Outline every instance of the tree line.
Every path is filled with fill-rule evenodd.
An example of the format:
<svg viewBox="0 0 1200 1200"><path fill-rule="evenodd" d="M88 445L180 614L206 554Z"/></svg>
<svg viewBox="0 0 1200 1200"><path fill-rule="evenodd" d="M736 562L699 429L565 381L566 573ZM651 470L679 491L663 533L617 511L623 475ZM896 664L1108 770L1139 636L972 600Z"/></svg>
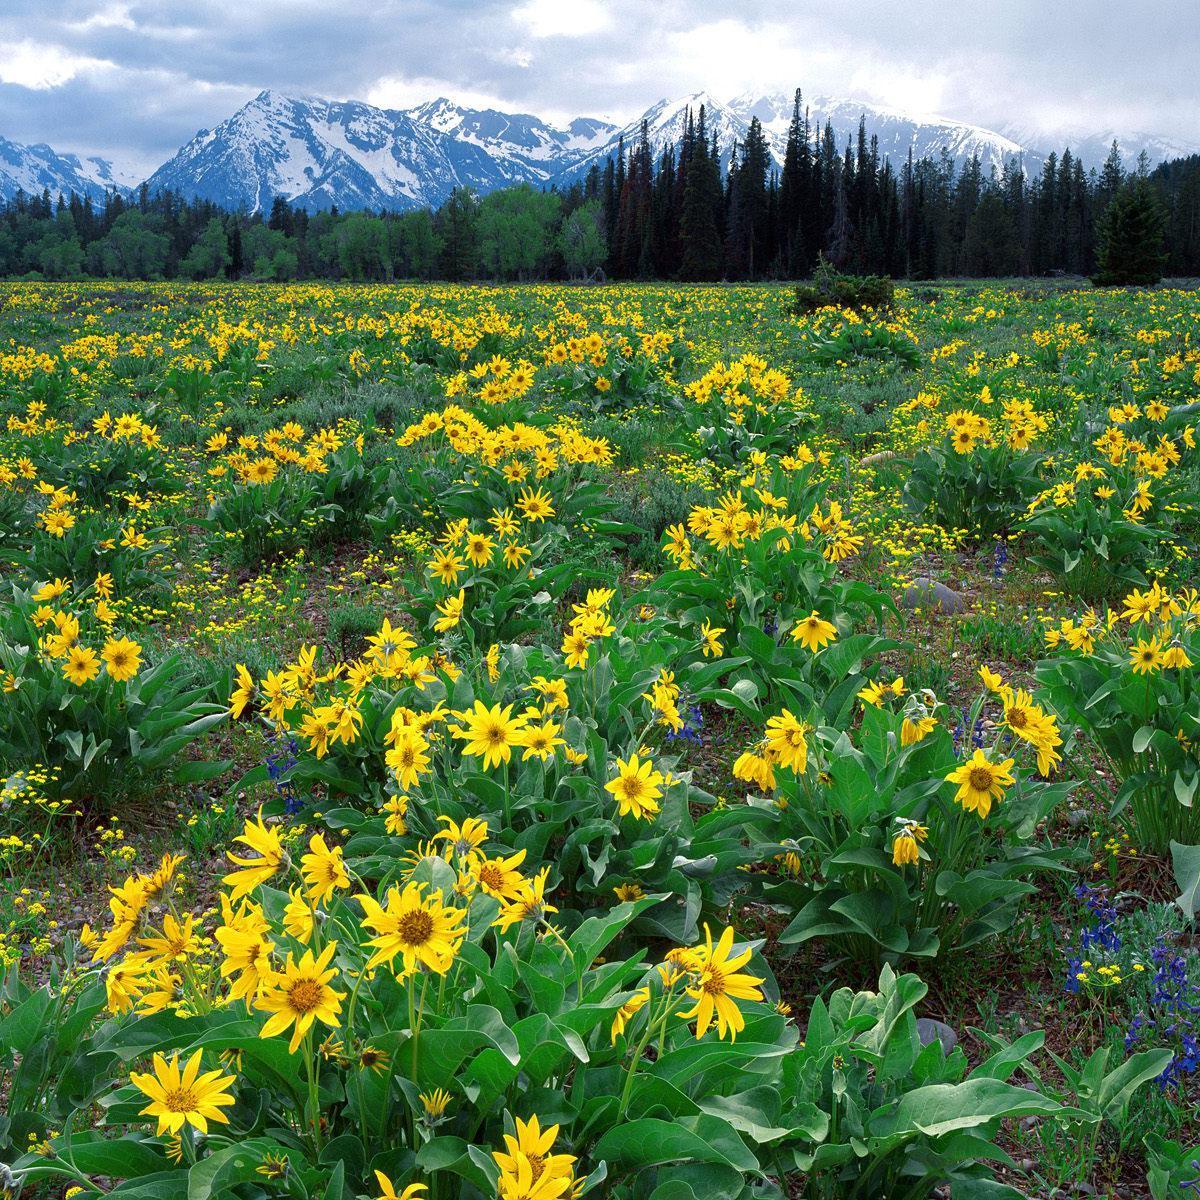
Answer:
<svg viewBox="0 0 1200 1200"><path fill-rule="evenodd" d="M1155 260L1169 276L1200 276L1200 154L1149 168L1144 158L1128 170L1115 143L1101 170L1087 170L1069 149L1048 156L1040 171L1028 176L1017 159L985 172L977 156L959 165L947 151L894 164L882 156L864 121L841 149L830 125L813 128L797 91L782 169L775 166L761 123L754 117L744 140L722 148L703 108L688 113L680 140L655 152L644 123L639 137L566 188L511 187L482 196L458 187L438 208L399 212L306 212L277 197L269 213L232 212L170 192L110 193L101 205L77 196L18 195L0 210L0 276L53 278L418 279L519 281L604 276L621 279L748 280L805 277L823 258L845 272L912 278L1092 274L1105 229L1130 212L1156 243Z"/></svg>

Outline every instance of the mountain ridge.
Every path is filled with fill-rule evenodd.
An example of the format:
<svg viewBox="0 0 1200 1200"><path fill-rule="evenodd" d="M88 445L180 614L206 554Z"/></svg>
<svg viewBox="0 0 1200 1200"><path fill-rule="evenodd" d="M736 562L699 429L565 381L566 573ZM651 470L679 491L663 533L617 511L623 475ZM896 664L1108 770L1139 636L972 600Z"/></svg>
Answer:
<svg viewBox="0 0 1200 1200"><path fill-rule="evenodd" d="M705 91L656 102L635 120L620 126L599 118L577 117L562 126L529 113L469 108L443 96L406 109L381 108L367 103L265 89L214 128L200 130L144 181L151 190L172 188L190 199L207 199L228 208L265 211L277 195L312 212L332 207L400 210L441 204L456 186L467 185L482 193L515 184L567 186L640 137L644 123L655 154L682 136L687 113L705 105L708 133L716 131L725 167L734 143L744 140L754 116L761 122L776 168L782 167L794 96L784 93L745 93L726 102ZM848 98L816 96L803 101L814 133L830 124L840 152L856 134L861 115L881 154L898 166L908 154L937 156L943 147L959 165L977 154L986 173L1014 160L1034 175L1051 149L1023 130L998 131L942 117L915 117L897 110ZM132 181L107 160L59 153L46 144L24 146L0 137L0 199L11 199L17 192L63 194L73 191L98 201L113 189L130 194ZM1122 146L1127 165L1144 148L1153 162L1196 151L1172 139L1141 135ZM1071 149L1089 169L1104 162L1113 133L1078 134Z"/></svg>

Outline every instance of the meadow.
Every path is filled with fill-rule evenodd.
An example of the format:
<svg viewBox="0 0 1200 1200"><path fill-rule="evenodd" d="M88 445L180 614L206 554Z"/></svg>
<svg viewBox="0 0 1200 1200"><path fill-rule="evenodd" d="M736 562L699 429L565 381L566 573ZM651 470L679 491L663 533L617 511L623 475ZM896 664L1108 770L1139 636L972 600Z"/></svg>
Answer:
<svg viewBox="0 0 1200 1200"><path fill-rule="evenodd" d="M1110 291L1029 282L900 287L890 310L795 312L789 287L0 284L0 1194L180 1198L638 1200L1190 1195L1200 1176L1200 971L1193 924L1200 901L1200 454L1200 291Z"/></svg>

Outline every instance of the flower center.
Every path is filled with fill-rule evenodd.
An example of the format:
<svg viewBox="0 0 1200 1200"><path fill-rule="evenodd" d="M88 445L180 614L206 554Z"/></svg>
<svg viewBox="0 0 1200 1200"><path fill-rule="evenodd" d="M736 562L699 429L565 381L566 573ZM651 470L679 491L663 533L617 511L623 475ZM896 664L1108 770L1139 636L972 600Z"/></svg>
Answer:
<svg viewBox="0 0 1200 1200"><path fill-rule="evenodd" d="M168 1111L175 1113L185 1113L195 1111L196 1101L193 1091L188 1088L178 1088L166 1092L163 1102Z"/></svg>
<svg viewBox="0 0 1200 1200"><path fill-rule="evenodd" d="M431 916L423 910L415 910L404 915L399 922L398 931L400 938L409 945L415 946L424 944L429 938L433 930L433 922Z"/></svg>
<svg viewBox="0 0 1200 1200"><path fill-rule="evenodd" d="M969 783L972 789L978 792L988 792L993 785L993 775L987 768L976 767L970 772Z"/></svg>
<svg viewBox="0 0 1200 1200"><path fill-rule="evenodd" d="M290 1006L297 1012L304 1014L311 1012L317 1008L321 1002L322 996L322 987L313 979L301 979L294 983L289 990L288 997Z"/></svg>
<svg viewBox="0 0 1200 1200"><path fill-rule="evenodd" d="M498 868L491 864L485 864L478 870L478 877L481 883L488 887L495 889L499 889L503 886L504 880L503 874Z"/></svg>

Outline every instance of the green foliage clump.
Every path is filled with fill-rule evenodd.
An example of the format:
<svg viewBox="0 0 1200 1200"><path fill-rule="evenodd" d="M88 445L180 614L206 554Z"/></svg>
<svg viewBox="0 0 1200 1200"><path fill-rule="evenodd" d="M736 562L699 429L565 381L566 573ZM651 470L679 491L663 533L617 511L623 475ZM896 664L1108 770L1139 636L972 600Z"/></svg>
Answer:
<svg viewBox="0 0 1200 1200"><path fill-rule="evenodd" d="M812 283L797 285L794 291L793 312L797 315L803 315L828 307L837 307L859 312L869 309L882 310L890 309L894 302L894 283L889 277L876 275L855 275L841 272L823 257L813 273Z"/></svg>

